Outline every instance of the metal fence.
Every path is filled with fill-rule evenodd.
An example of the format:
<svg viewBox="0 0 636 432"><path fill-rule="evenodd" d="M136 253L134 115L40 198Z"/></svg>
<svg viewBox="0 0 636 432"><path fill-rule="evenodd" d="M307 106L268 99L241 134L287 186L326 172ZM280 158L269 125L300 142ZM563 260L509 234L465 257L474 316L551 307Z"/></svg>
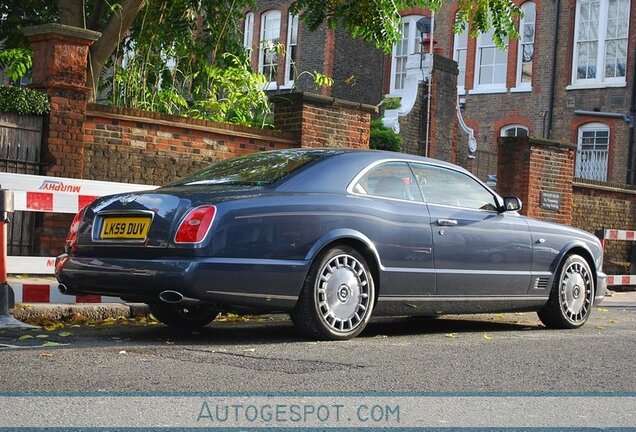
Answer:
<svg viewBox="0 0 636 432"><path fill-rule="evenodd" d="M32 174L40 174L42 133L43 117L0 113L0 171L9 173ZM26 256L34 254L34 237L36 221L40 215L27 212L15 211L8 227L8 251L9 255Z"/></svg>

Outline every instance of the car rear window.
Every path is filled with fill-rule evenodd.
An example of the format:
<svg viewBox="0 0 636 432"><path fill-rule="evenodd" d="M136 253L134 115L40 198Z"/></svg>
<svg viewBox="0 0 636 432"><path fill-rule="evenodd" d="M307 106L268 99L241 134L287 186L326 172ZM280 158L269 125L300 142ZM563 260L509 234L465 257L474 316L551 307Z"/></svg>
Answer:
<svg viewBox="0 0 636 432"><path fill-rule="evenodd" d="M196 185L232 185L263 186L277 182L295 171L311 162L335 153L335 152L309 150L305 151L293 150L288 151L277 151L253 153L245 156L220 161L188 176L171 183L171 186Z"/></svg>

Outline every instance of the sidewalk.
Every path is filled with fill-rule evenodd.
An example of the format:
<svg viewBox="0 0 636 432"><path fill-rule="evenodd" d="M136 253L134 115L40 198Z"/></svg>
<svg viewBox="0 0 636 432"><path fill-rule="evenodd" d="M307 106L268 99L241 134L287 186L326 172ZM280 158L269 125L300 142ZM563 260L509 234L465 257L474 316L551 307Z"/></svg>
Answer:
<svg viewBox="0 0 636 432"><path fill-rule="evenodd" d="M615 292L610 292L610 296L606 296L603 300L600 305L602 307L636 307L636 291L622 292Z"/></svg>

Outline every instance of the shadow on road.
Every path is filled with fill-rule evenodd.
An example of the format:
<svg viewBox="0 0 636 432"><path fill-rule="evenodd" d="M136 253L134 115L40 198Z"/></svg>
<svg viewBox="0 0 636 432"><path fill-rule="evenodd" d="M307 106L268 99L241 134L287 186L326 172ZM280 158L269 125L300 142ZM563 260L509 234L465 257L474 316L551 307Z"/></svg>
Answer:
<svg viewBox="0 0 636 432"><path fill-rule="evenodd" d="M238 322L217 322L195 331L187 331L171 328L160 324L152 325L141 325L134 322L104 326L98 325L77 327L47 332L43 329L34 331L8 330L0 332L0 348L39 347L45 341L63 344L70 347L87 346L159 345L204 345L213 344L218 346L247 345L262 345L296 343L305 343L309 341L296 332L290 320L279 318L271 320L266 318L261 320ZM397 339L406 336L417 336L442 335L452 337L457 334L478 334L502 332L535 331L545 329L529 314L520 317L487 315L479 316L444 316L439 318L421 317L376 318L371 321L365 330L356 340L361 341L372 338L384 337ZM59 336L67 331L73 335L68 337ZM34 338L24 339L24 334L32 334ZM47 333L46 339L36 339Z"/></svg>

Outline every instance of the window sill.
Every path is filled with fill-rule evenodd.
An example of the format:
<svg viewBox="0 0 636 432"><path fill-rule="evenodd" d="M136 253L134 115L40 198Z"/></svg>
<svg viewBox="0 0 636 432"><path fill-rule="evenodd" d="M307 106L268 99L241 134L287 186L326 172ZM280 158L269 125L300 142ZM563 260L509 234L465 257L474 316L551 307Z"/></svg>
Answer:
<svg viewBox="0 0 636 432"><path fill-rule="evenodd" d="M490 94L500 94L505 93L509 90L508 89L504 87L500 87L496 88L476 88L469 90L469 95Z"/></svg>
<svg viewBox="0 0 636 432"><path fill-rule="evenodd" d="M293 82L284 84L285 85L279 85L275 82L270 82L263 85L263 91L267 91L290 90L294 88L294 84Z"/></svg>
<svg viewBox="0 0 636 432"><path fill-rule="evenodd" d="M592 89L615 88L623 88L627 86L625 82L617 83L595 82L596 83L575 84L571 84L566 87L566 91L571 90L584 90Z"/></svg>
<svg viewBox="0 0 636 432"><path fill-rule="evenodd" d="M510 92L513 93L517 93L532 92L532 87L530 86L518 86L520 87L515 87L510 89Z"/></svg>

